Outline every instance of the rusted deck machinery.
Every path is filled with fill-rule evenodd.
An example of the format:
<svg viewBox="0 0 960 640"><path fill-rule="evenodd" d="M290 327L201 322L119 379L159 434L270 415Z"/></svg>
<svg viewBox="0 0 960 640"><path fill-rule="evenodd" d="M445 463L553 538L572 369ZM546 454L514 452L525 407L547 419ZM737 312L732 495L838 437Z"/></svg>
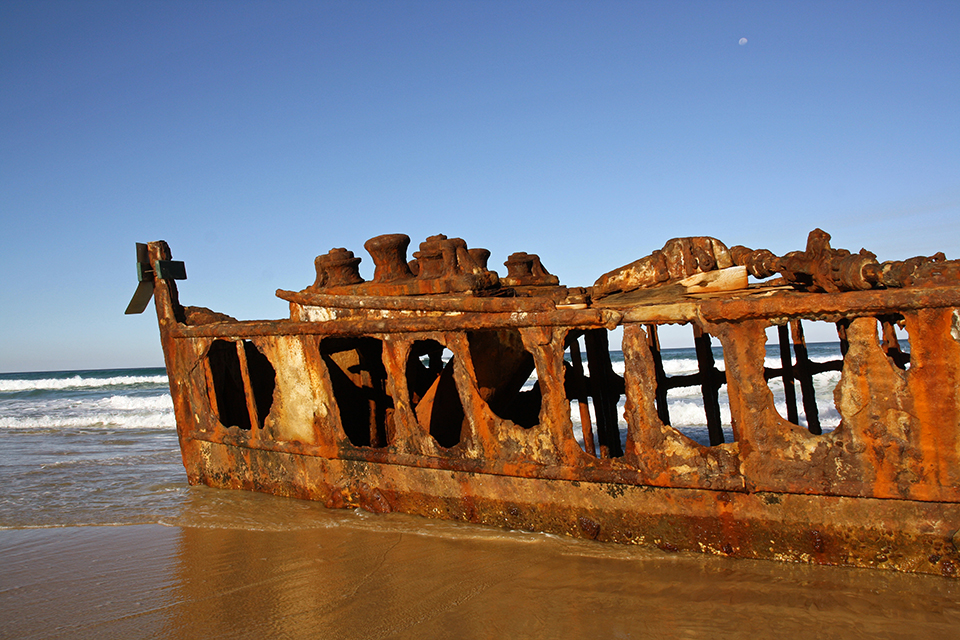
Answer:
<svg viewBox="0 0 960 640"><path fill-rule="evenodd" d="M872 253L832 249L826 232L813 231L804 250L781 256L700 238L671 239L662 250L603 276L591 288L563 288L532 253L510 255L506 278L486 269L489 253L441 235L428 238L407 263L408 236L387 234L365 243L377 268L372 282L362 281L353 252L338 248L316 259L317 281L300 292L277 291L290 305L290 319L242 322L204 308L180 306L175 281L186 276L164 241L137 246L141 284L128 312L143 311L153 292L188 482L318 500L331 507L357 507L679 550L742 557L883 568L957 576L960 559L960 263L937 256L880 264ZM665 323L691 326L700 372L683 376L665 374L656 329ZM710 443L700 444L672 427L666 392L678 386L695 386L701 394ZM824 370L840 371L834 397L841 424L822 434L811 379ZM811 322L835 324L841 355L833 362L813 362L802 337ZM611 365L611 330L622 327L622 376ZM718 398L727 393L731 424L725 439ZM778 412L770 385L783 383L784 400ZM722 370L715 358L711 337L722 345Z"/></svg>

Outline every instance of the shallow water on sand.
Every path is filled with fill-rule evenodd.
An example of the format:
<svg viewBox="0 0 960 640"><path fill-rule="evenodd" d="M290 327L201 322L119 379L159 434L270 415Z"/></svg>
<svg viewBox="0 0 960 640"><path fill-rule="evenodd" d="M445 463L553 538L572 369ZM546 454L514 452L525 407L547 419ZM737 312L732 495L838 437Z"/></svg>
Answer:
<svg viewBox="0 0 960 640"><path fill-rule="evenodd" d="M244 527L137 525L0 531L0 555L4 564L0 603L5 637L32 638L140 637L199 638L321 637L326 638L506 638L768 638L786 634L798 638L956 638L960 615L957 584L943 578L675 554L424 521L414 518L336 513L325 523L322 511L305 508L286 513L294 529L257 530ZM228 506L248 509L247 516L266 510L273 519L295 502L243 493ZM213 511L202 490L193 501L206 515Z"/></svg>
<svg viewBox="0 0 960 640"><path fill-rule="evenodd" d="M668 638L956 638L960 633L960 584L945 578L688 555L429 520L402 515L328 510L318 504L251 493L186 486L162 371L0 375L0 638L164 637L483 638L525 637Z"/></svg>

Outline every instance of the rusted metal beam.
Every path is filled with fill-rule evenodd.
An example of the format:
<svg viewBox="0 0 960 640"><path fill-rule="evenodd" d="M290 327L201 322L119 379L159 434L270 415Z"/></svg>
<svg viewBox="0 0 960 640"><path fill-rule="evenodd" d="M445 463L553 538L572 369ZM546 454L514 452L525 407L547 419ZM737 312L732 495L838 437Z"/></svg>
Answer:
<svg viewBox="0 0 960 640"><path fill-rule="evenodd" d="M602 457L621 457L623 453L620 441L617 407L619 395L616 391L616 384L613 379L615 375L611 365L607 333L605 329L593 329L585 332L584 336L590 370L589 379L596 417L599 447Z"/></svg>
<svg viewBox="0 0 960 640"><path fill-rule="evenodd" d="M484 312L551 311L556 309L556 303L552 299L512 297L465 297L461 295L401 296L333 295L316 293L288 291L277 289L276 296L299 305L340 309L414 310L419 311L465 311Z"/></svg>
<svg viewBox="0 0 960 640"><path fill-rule="evenodd" d="M574 335L572 340L568 339L576 388L576 398L581 424L581 430L584 441L584 448L587 453L594 456L598 454L594 438L587 394L587 383L584 371L578 337Z"/></svg>
<svg viewBox="0 0 960 640"><path fill-rule="evenodd" d="M724 437L722 429L719 399L719 373L716 369L710 335L704 332L699 325L693 324L695 351L697 356L701 388L709 437L711 446L724 443Z"/></svg>
<svg viewBox="0 0 960 640"><path fill-rule="evenodd" d="M800 320L792 320L790 326L792 335L794 352L796 359L796 376L800 384L803 406L808 430L813 434L818 435L822 433L819 417L819 412L816 400L816 395L813 383L813 375L812 364L809 359L801 322Z"/></svg>
<svg viewBox="0 0 960 640"><path fill-rule="evenodd" d="M791 422L799 424L799 417L797 404L796 391L794 384L795 377L793 364L790 352L790 337L788 325L778 325L779 349L782 368L782 380L784 388L785 400L787 411L787 419Z"/></svg>

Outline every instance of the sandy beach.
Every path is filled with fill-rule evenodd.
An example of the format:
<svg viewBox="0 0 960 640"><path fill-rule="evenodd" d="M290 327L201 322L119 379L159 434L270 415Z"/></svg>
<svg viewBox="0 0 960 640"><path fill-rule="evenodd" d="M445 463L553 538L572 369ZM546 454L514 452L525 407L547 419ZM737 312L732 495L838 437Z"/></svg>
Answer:
<svg viewBox="0 0 960 640"><path fill-rule="evenodd" d="M960 627L960 582L936 576L784 564L662 552L658 549L613 545L391 514L325 509L320 503L186 485L165 378L161 369L1 376L0 406L7 420L0 435L0 638L87 638L697 638L955 638Z"/></svg>
<svg viewBox="0 0 960 640"><path fill-rule="evenodd" d="M4 638L293 638L507 638L761 638L788 635L794 638L955 638L960 624L960 585L944 578L674 554L443 523L428 523L404 516L347 515L332 526L272 531L154 525L67 527L0 531L0 559L4 565L0 601Z"/></svg>

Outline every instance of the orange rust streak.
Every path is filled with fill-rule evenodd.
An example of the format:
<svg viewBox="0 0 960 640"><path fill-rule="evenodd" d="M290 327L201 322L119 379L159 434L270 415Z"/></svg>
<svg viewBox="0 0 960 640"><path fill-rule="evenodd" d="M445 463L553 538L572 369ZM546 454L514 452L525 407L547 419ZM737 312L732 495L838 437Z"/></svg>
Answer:
<svg viewBox="0 0 960 640"><path fill-rule="evenodd" d="M938 310L919 310L916 314L906 315L907 328L910 336L911 364L907 376L914 400L914 407L919 423L918 446L923 455L924 465L928 470L930 483L941 488L939 494L930 498L954 501L960 500L960 406L957 393L960 388L960 343L952 334L956 324L957 311L948 309Z"/></svg>

